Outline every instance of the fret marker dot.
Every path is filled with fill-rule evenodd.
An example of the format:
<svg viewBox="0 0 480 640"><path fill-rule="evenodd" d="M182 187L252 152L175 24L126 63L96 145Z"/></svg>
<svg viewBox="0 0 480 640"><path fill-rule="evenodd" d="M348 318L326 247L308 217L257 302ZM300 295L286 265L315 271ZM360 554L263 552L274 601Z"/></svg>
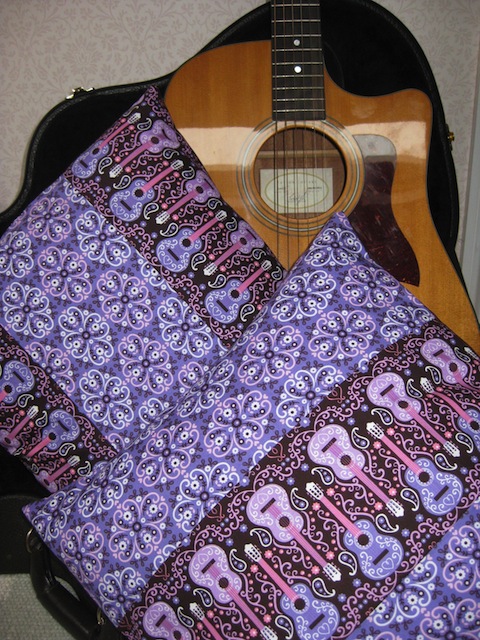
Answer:
<svg viewBox="0 0 480 640"><path fill-rule="evenodd" d="M300 41L299 39L295 39L293 42L294 46L298 47L299 45L300 47Z"/></svg>
<svg viewBox="0 0 480 640"><path fill-rule="evenodd" d="M295 73L301 73L302 69L302 67L298 65L297 64L294 68Z"/></svg>

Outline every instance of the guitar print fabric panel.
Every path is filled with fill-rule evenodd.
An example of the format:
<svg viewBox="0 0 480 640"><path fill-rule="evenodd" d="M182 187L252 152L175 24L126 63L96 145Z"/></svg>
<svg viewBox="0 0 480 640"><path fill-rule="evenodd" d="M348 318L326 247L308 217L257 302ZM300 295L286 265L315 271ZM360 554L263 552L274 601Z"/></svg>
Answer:
<svg viewBox="0 0 480 640"><path fill-rule="evenodd" d="M20 455L42 485L52 492L66 485L78 475L87 475L98 461L109 459L134 441L143 430L155 425L191 388L202 384L204 372L226 353L272 295L284 272L259 236L224 202L201 164L174 125L155 88L151 87L122 117L25 210L0 239L0 442L11 454Z"/></svg>
<svg viewBox="0 0 480 640"><path fill-rule="evenodd" d="M149 431L116 459L48 499L26 507L25 513L45 542L81 582L109 618L128 638L243 639L251 638L316 640L347 638L428 553L480 495L479 426L480 358L369 257L342 213L333 217L263 311L211 374L203 388L191 393L158 428Z"/></svg>
<svg viewBox="0 0 480 640"><path fill-rule="evenodd" d="M422 379L428 371L439 388L444 382L420 351L433 340L439 345L439 334L446 353L452 336L433 322L418 336L404 339L376 356L366 371L357 373L339 387L312 412L310 425L288 433L251 472L248 485L238 488L214 508L192 534L189 544L174 553L151 582L141 602L133 611L126 626L142 625L148 637L157 637L159 603L176 603L179 619L190 626L194 638L220 637L319 640L348 637L366 617L439 541L459 517L480 495L480 475L478 431L479 367L472 362L464 380L444 390L451 404L434 395L421 392ZM396 372L410 387L397 401L403 406L415 391L421 411L414 419L398 421L393 410L370 400L368 391L386 372ZM427 417L432 433L426 432L418 418ZM471 607L464 623L467 629L472 613ZM477 385L474 392L467 388L472 381ZM457 351L466 358L469 351Z"/></svg>
<svg viewBox="0 0 480 640"><path fill-rule="evenodd" d="M474 640L480 636L480 560L480 500L477 500L439 543L376 609L350 636L348 640L397 640L405 640L458 638Z"/></svg>

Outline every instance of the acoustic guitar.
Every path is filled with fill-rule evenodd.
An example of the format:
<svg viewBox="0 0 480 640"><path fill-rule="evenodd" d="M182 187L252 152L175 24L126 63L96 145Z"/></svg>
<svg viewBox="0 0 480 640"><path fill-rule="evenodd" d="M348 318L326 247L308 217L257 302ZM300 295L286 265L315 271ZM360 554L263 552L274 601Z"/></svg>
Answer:
<svg viewBox="0 0 480 640"><path fill-rule="evenodd" d="M426 182L432 112L430 101L422 91L410 89L383 96L369 97L350 94L333 82L324 65L320 0L271 0L272 41L249 42L214 48L191 59L175 73L167 88L165 99L174 121L207 168L224 198L247 220L266 241L286 268L291 266L335 211L344 210L372 257L406 285L436 315L476 349L480 348L480 332L470 301L436 231L429 209Z"/></svg>

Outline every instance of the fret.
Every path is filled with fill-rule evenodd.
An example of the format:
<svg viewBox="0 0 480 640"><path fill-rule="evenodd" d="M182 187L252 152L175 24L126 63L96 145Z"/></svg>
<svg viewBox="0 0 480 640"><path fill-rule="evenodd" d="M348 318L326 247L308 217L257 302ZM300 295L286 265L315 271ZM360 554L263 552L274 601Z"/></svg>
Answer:
<svg viewBox="0 0 480 640"><path fill-rule="evenodd" d="M316 92L312 92L297 96L299 100L301 100L304 102L309 100L313 103L317 101L321 102L325 100L324 94L320 91ZM291 96L286 95L286 96L279 95L276 100L277 106L280 105L282 109L287 107L281 105L283 104L289 106L292 101Z"/></svg>
<svg viewBox="0 0 480 640"><path fill-rule="evenodd" d="M272 0L272 109L274 118L278 120L292 115L309 120L325 119L323 48L321 33L319 0Z"/></svg>
<svg viewBox="0 0 480 640"><path fill-rule="evenodd" d="M303 97L298 101L301 101L304 107L308 104L308 108L321 108L322 101L324 101L324 97L315 97L317 96L308 98ZM289 106L291 102L287 99L284 100L280 99L277 102L277 106L280 111L291 111L297 109L293 109ZM286 104L282 104L283 101Z"/></svg>
<svg viewBox="0 0 480 640"><path fill-rule="evenodd" d="M303 45L301 48L302 53L309 52L315 54L315 56L319 55L323 55L323 49L319 46L312 46L308 47ZM275 50L277 54L281 52L296 52L300 49L289 47L282 47L277 44Z"/></svg>

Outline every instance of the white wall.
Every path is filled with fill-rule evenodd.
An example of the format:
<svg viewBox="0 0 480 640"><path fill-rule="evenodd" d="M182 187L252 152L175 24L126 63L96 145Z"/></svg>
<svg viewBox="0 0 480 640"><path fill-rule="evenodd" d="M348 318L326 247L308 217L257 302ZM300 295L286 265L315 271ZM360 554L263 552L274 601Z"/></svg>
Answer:
<svg viewBox="0 0 480 640"><path fill-rule="evenodd" d="M20 186L25 153L30 136L44 114L78 86L100 87L155 78L173 70L237 18L265 1L259 0L0 0L0 210L5 209L14 199ZM480 0L376 0L402 20L415 36L424 50L436 76L450 129L455 133L454 154L460 192L461 224L457 253L462 256L465 233L465 216L469 175L475 91L480 37Z"/></svg>

